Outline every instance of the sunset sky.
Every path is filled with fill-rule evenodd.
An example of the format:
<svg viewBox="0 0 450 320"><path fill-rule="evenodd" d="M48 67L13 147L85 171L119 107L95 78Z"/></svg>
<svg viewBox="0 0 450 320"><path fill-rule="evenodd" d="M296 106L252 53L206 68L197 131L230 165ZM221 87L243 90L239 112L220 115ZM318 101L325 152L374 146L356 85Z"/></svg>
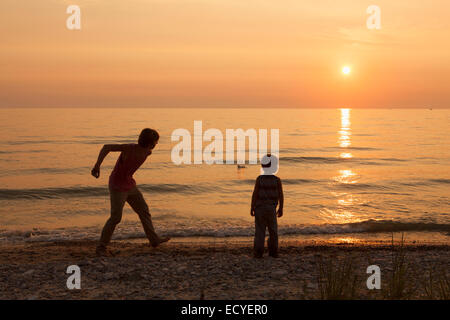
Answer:
<svg viewBox="0 0 450 320"><path fill-rule="evenodd" d="M450 106L450 2L446 0L318 0L312 1L290 0L279 1L269 0L73 0L1 0L0 5L0 107L249 107L351 107L419 107L446 108ZM66 8L70 3L81 6L81 30L73 31L66 29ZM367 6L375 4L381 8L381 30L367 30ZM352 71L346 76L342 71L345 65Z"/></svg>

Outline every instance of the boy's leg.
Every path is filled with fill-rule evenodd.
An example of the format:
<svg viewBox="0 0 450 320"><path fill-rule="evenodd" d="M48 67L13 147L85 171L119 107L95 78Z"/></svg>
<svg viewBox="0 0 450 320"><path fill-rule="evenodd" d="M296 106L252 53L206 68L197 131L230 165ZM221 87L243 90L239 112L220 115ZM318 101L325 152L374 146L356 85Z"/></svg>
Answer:
<svg viewBox="0 0 450 320"><path fill-rule="evenodd" d="M267 223L268 227L269 235L268 241L269 255L272 256L276 257L278 254L278 236L277 219L276 210L273 210L275 211L266 214Z"/></svg>
<svg viewBox="0 0 450 320"><path fill-rule="evenodd" d="M99 246L100 249L105 249L111 239L113 233L117 224L121 221L123 209L127 195L127 192L122 192L116 191L110 188L111 215L105 224L103 229L101 235Z"/></svg>
<svg viewBox="0 0 450 320"><path fill-rule="evenodd" d="M146 235L151 244L155 246L160 243L160 239L156 233L153 226L148 206L145 201L141 192L136 188L130 191L126 200L133 209L138 215L140 219L144 229Z"/></svg>
<svg viewBox="0 0 450 320"><path fill-rule="evenodd" d="M262 257L264 250L265 235L266 227L266 222L264 218L264 213L259 210L255 210L255 226L254 247L254 255L257 257Z"/></svg>

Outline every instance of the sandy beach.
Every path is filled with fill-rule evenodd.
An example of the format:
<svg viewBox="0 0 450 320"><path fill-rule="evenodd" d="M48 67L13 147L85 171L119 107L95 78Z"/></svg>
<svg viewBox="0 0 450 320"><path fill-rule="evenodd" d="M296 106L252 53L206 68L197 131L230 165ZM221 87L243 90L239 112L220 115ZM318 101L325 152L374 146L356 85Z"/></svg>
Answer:
<svg viewBox="0 0 450 320"><path fill-rule="evenodd" d="M394 257L396 252L388 242L373 243L367 242L350 243L285 240L280 242L280 257L276 259L267 257L256 259L252 258L251 241L225 241L217 242L208 241L194 242L172 241L157 248L152 248L140 241L113 241L111 247L114 257L99 258L94 255L96 243L91 241L65 242L36 242L16 244L2 244L0 252L0 299L321 299L327 282L320 270L337 270L351 260L351 272L347 273L348 283L354 283L354 299L389 299L389 282L395 269ZM450 261L449 246L445 244L433 244L407 243L402 252L406 268L406 287L402 299L414 299L443 298L439 294L440 273L446 274ZM367 277L366 268L374 264L381 268L381 290L368 290L366 284ZM67 277L66 268L75 264L81 268L81 290L69 290L66 286ZM434 294L430 296L429 268L433 268Z"/></svg>

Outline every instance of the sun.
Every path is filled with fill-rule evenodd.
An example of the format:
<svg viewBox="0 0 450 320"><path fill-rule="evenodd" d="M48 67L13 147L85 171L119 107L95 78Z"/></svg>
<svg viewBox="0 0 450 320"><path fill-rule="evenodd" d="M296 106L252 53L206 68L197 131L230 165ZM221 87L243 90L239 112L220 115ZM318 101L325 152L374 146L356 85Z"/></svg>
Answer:
<svg viewBox="0 0 450 320"><path fill-rule="evenodd" d="M342 69L342 73L346 75L350 74L351 70L352 69L348 66L344 66Z"/></svg>

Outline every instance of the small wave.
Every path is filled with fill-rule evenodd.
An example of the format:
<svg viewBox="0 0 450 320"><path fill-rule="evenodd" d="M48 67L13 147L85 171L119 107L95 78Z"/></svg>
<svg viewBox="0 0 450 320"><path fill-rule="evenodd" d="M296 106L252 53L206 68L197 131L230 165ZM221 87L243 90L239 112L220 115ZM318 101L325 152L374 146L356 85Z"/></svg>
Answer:
<svg viewBox="0 0 450 320"><path fill-rule="evenodd" d="M29 189L0 189L0 200L12 200L31 199L35 200L50 199L57 199L71 197L89 197L103 195L107 195L108 191L107 188L101 187L67 187L65 188L51 188Z"/></svg>
<svg viewBox="0 0 450 320"><path fill-rule="evenodd" d="M92 144L97 145L112 144L121 143L119 144L135 143L136 141L136 139L113 139L115 140L109 139L99 139L95 140L85 140L73 141L75 140L70 141L70 143L77 144Z"/></svg>
<svg viewBox="0 0 450 320"><path fill-rule="evenodd" d="M59 144L99 144L99 145L111 143L135 143L137 139L125 139L122 137L115 139L106 139L84 140L49 140L45 139L37 140L20 140L6 141L2 141L1 144L13 146L11 145L26 145Z"/></svg>
<svg viewBox="0 0 450 320"><path fill-rule="evenodd" d="M22 140L6 141L2 141L1 144L10 145L20 145L39 144L55 144L60 143L63 141L53 140L47 140L41 139L43 140Z"/></svg>
<svg viewBox="0 0 450 320"><path fill-rule="evenodd" d="M282 161L294 163L321 163L325 164L346 163L356 163L368 165L382 165L382 162L402 162L409 161L404 159L390 158L379 158L381 159L375 158L352 158L330 157L317 157L295 156L288 156L286 157L280 157L280 162Z"/></svg>
<svg viewBox="0 0 450 320"><path fill-rule="evenodd" d="M214 190L219 190L220 188L207 185L201 186L203 185L198 185L176 184L156 184L158 185L150 184L142 184L144 185L139 185L139 189L145 191L149 192L168 193L179 193L192 194L196 194L200 192L208 192Z"/></svg>
<svg viewBox="0 0 450 320"><path fill-rule="evenodd" d="M49 151L47 150L11 150L7 151L0 151L0 154L13 154L26 153L24 154L33 153L44 153Z"/></svg>
<svg viewBox="0 0 450 320"><path fill-rule="evenodd" d="M402 162L404 162L409 161L405 159L391 158L382 158L378 160L387 161Z"/></svg>
<svg viewBox="0 0 450 320"><path fill-rule="evenodd" d="M341 158L335 157L306 157L302 156L298 157L294 156L290 156L286 157L280 157L280 162L282 161L298 163L318 163L316 162L323 163L335 163L348 162L352 160L350 159Z"/></svg>
<svg viewBox="0 0 450 320"><path fill-rule="evenodd" d="M369 220L357 223L354 223L354 225L358 225L366 232L390 232L413 231L418 231L441 232L450 232L450 224L429 223L423 222L404 222L388 220L382 220L378 221L374 220Z"/></svg>
<svg viewBox="0 0 450 320"><path fill-rule="evenodd" d="M316 183L320 182L320 180L312 179L291 179L287 178L282 180L283 184L291 185L306 184L312 183Z"/></svg>
<svg viewBox="0 0 450 320"><path fill-rule="evenodd" d="M50 174L54 175L59 174L85 174L90 173L91 167L79 167L75 168L41 168L21 169L11 170L0 172L0 176L15 176L28 175L32 175L39 174L37 175L46 174ZM106 166L105 169L109 169Z"/></svg>
<svg viewBox="0 0 450 320"><path fill-rule="evenodd" d="M388 190L392 189L391 187L384 185L373 184L367 183L337 183L336 186L337 187L341 189L348 189L352 190L356 189L373 190Z"/></svg>
<svg viewBox="0 0 450 320"><path fill-rule="evenodd" d="M297 133L293 132L295 133L289 133L286 135L291 136L309 136L313 134L309 133Z"/></svg>
<svg viewBox="0 0 450 320"><path fill-rule="evenodd" d="M295 185L312 183L316 183L320 182L320 180L310 179L302 179L284 178L282 181L283 184L291 185ZM233 180L226 183L229 185L254 185L256 177L255 179L249 179Z"/></svg>
<svg viewBox="0 0 450 320"><path fill-rule="evenodd" d="M279 235L324 235L337 234L370 233L413 232L439 232L450 236L450 224L401 222L386 220L379 221L373 220L368 220L362 222L339 224L299 225L288 225L279 227ZM252 237L254 234L254 228L251 223L242 222L238 225L226 225L211 223L204 223L196 226L188 223L178 224L172 221L167 221L164 225L163 221L159 221L158 230L163 234L173 237L214 237L218 238L233 237ZM9 230L0 230L0 241L57 241L80 240L96 240L100 231L100 227L91 227L81 228L73 227L50 230L45 230L35 229L23 231ZM114 234L114 239L126 239L145 238L145 234L141 229L140 223L126 223L122 224L120 229Z"/></svg>
<svg viewBox="0 0 450 320"><path fill-rule="evenodd" d="M450 184L450 179L430 179L429 181L433 183L442 184Z"/></svg>
<svg viewBox="0 0 450 320"><path fill-rule="evenodd" d="M367 147L358 147L354 146L340 147L336 147L332 146L334 147L327 147L326 149L335 151L338 150L347 150L364 151L374 151L383 150L379 148Z"/></svg>
<svg viewBox="0 0 450 320"><path fill-rule="evenodd" d="M422 179L420 180L414 180L397 182L398 185L410 187L430 186L438 184L450 184L450 179Z"/></svg>
<svg viewBox="0 0 450 320"><path fill-rule="evenodd" d="M55 199L75 198L80 197L86 197L105 196L109 194L107 187L65 187L63 188L51 188L29 189L0 189L0 200L17 200L30 199L34 200ZM200 192L206 192L219 189L218 187L180 184L142 184L138 186L141 191L157 193L173 193L196 194Z"/></svg>

